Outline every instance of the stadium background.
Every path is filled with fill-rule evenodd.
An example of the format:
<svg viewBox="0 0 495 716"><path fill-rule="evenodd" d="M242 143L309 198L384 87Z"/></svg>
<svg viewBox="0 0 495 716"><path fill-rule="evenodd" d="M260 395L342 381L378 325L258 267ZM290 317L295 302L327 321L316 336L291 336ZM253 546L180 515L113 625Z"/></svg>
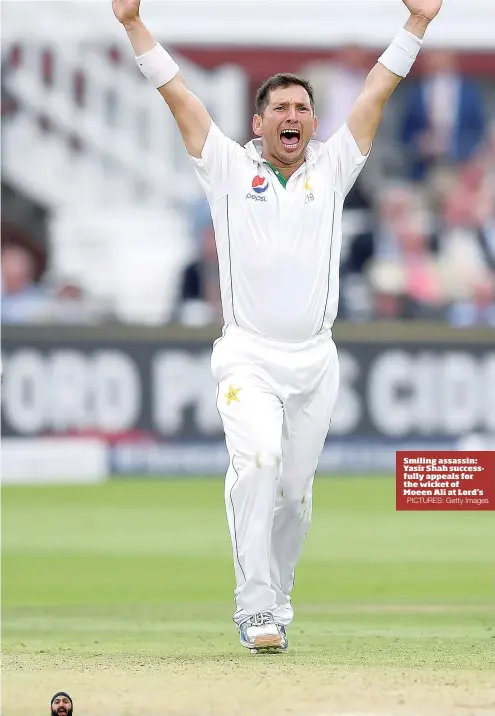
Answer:
<svg viewBox="0 0 495 716"><path fill-rule="evenodd" d="M75 689L85 713L128 713L144 706L152 713L243 713L244 667L229 629L232 577L220 478L227 464L209 367L210 346L220 331L217 277L209 214L174 124L162 102L137 71L125 36L107 2L7 2L2 3L2 405L4 714L38 712L57 688ZM289 675L280 664L273 668L288 697L273 703L259 665L250 667L258 687L251 701L260 713L388 712L465 714L464 706L495 714L495 701L487 676L492 654L494 527L489 515L423 514L410 519L394 512L393 469L396 449L495 449L495 8L489 0L449 1L428 33L423 57L388 106L369 161L345 206L341 315L334 330L341 356L342 384L337 411L320 465L313 528L300 571L298 643ZM399 0L304 2L197 2L143 2L142 14L154 35L176 55L191 89L201 97L223 131L243 144L250 139L251 108L257 85L271 73L283 70L305 73L314 82L323 133L335 128L373 63L407 15ZM304 680L320 697L304 700L296 678ZM435 153L418 162L427 134ZM426 110L414 88L421 85L432 106ZM329 668L341 688L323 686ZM406 686L416 678L426 686L420 694Z"/></svg>

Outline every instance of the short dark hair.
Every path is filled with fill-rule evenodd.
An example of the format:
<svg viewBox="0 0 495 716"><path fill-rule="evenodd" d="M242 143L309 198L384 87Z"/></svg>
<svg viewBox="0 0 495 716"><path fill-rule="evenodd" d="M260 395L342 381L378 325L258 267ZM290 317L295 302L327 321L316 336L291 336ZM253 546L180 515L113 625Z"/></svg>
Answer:
<svg viewBox="0 0 495 716"><path fill-rule="evenodd" d="M255 110L257 115L262 115L268 104L271 91L280 88L285 88L296 85L301 86L306 90L310 99L311 106L314 112L315 107L314 102L314 91L311 83L307 80L297 75L290 73L277 73L264 81L257 91L255 102Z"/></svg>

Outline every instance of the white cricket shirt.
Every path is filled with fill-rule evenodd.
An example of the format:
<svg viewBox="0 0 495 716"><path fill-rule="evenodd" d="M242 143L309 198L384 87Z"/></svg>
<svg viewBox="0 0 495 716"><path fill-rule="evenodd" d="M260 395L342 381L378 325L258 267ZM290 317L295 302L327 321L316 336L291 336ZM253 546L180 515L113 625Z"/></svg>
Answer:
<svg viewBox="0 0 495 716"><path fill-rule="evenodd" d="M253 140L243 147L225 136L212 122L200 159L191 158L210 205L215 232L219 264L220 284L224 321L269 338L285 341L303 341L331 328L337 315L339 290L339 269L342 235L341 226L344 200L366 161L346 124L326 142L311 141L306 149L306 161L290 178L284 187L271 167L261 156L262 140Z"/></svg>

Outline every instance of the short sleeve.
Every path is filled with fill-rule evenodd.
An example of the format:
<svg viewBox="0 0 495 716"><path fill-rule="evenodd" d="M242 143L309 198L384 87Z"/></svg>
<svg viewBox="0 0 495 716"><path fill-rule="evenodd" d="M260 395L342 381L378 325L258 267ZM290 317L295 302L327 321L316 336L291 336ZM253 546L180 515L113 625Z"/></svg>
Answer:
<svg viewBox="0 0 495 716"><path fill-rule="evenodd" d="M212 120L200 159L189 155L195 169L196 173L210 203L227 194L230 177L237 161L241 160L245 150L237 143L224 135Z"/></svg>
<svg viewBox="0 0 495 716"><path fill-rule="evenodd" d="M335 171L335 189L344 199L354 184L366 161L371 151L366 155L362 155L354 137L346 122L325 144L325 147Z"/></svg>

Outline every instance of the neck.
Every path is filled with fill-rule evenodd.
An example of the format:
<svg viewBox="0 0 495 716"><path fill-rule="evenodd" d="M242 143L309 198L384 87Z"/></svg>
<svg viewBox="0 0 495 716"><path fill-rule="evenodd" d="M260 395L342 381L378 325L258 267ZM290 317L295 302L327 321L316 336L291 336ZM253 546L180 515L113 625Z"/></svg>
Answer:
<svg viewBox="0 0 495 716"><path fill-rule="evenodd" d="M271 156L266 156L264 152L261 157L274 167L279 170L283 177L287 180L304 164L305 160L304 155L296 164L287 165L282 162L278 159Z"/></svg>

